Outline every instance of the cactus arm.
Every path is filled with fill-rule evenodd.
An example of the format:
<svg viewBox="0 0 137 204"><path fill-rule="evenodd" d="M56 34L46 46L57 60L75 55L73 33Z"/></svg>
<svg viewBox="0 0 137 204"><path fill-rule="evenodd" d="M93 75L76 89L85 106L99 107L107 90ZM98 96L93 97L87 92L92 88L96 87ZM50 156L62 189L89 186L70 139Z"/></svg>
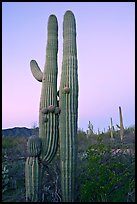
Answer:
<svg viewBox="0 0 137 204"><path fill-rule="evenodd" d="M120 127L117 123L116 125L120 130Z"/></svg>
<svg viewBox="0 0 137 204"><path fill-rule="evenodd" d="M35 60L31 60L30 64L32 75L33 73L34 78L40 82L42 82L43 74L38 65L36 61Z"/></svg>

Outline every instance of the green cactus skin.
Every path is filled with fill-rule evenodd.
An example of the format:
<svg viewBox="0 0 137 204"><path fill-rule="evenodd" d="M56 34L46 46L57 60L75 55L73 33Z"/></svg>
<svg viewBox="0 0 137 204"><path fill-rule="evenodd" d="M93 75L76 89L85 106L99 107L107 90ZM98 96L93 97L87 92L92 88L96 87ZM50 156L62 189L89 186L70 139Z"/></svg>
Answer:
<svg viewBox="0 0 137 204"><path fill-rule="evenodd" d="M58 140L58 133L59 113L57 105L57 78L58 70L57 63L58 41L58 26L57 19L55 15L50 15L48 21L48 38L46 50L46 61L43 73L40 69L36 61L32 60L30 63L31 70L34 77L40 82L42 82L42 88L40 101L39 118L39 139L31 138L28 142L28 150L29 156L27 159L25 166L26 188L26 200L36 202L41 200L41 177L43 173L44 166L50 163L54 157L57 150Z"/></svg>
<svg viewBox="0 0 137 204"><path fill-rule="evenodd" d="M77 142L77 131L78 109L78 75L77 71L78 67L77 59L76 36L76 24L74 14L70 11L66 11L64 16L63 27L63 54L62 69L60 86L59 93L59 105L61 108L61 112L59 120L60 148L61 170L61 178L62 200L64 202L72 202L75 200L76 190L76 164Z"/></svg>
<svg viewBox="0 0 137 204"><path fill-rule="evenodd" d="M119 105L119 109L120 121L120 133L121 143L123 141L124 133L124 131L123 120L121 107Z"/></svg>

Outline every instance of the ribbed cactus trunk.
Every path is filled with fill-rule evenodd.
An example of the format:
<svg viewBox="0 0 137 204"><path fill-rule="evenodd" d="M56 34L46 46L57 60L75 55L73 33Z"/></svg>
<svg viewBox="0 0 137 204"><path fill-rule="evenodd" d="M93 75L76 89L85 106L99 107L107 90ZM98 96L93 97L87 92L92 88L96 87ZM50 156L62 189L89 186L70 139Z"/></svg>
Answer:
<svg viewBox="0 0 137 204"><path fill-rule="evenodd" d="M77 143L77 131L78 109L78 70L77 59L76 36L76 24L74 15L71 11L67 11L64 16L63 27L63 53L62 70L60 86L59 93L59 104L61 108L61 112L59 121L60 137L60 142L61 176L61 180L62 200L64 202L72 202L75 200L76 190L76 165Z"/></svg>
<svg viewBox="0 0 137 204"><path fill-rule="evenodd" d="M121 107L119 105L119 109L120 121L120 135L121 141L123 141L124 133L124 131L123 120Z"/></svg>
<svg viewBox="0 0 137 204"><path fill-rule="evenodd" d="M56 152L58 135L58 117L59 109L57 106L57 74L58 70L57 61L58 41L58 28L56 16L52 15L49 17L48 28L48 40L46 50L46 61L44 70L43 74L42 85L42 89L40 101L39 126L39 137L42 138L42 158L46 163L47 164L52 160Z"/></svg>
<svg viewBox="0 0 137 204"><path fill-rule="evenodd" d="M58 71L57 62L58 40L58 26L56 17L50 14L48 22L48 38L46 50L46 61L43 73L38 66L37 62L33 59L30 63L32 73L35 78L40 82L42 82L42 88L40 101L39 118L39 138L33 137L28 142L28 151L29 155L27 159L25 167L26 185L26 200L33 202L41 201L41 184L44 166L45 166L51 162L57 150L58 138L58 131L59 115L60 111L58 106L57 108L57 75Z"/></svg>

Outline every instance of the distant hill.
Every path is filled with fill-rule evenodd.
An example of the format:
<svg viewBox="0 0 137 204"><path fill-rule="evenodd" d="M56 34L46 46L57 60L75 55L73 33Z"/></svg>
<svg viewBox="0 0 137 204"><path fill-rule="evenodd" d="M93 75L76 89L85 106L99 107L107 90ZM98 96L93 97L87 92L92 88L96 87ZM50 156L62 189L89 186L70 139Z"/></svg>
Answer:
<svg viewBox="0 0 137 204"><path fill-rule="evenodd" d="M38 127L34 129L30 129L25 127L13 127L15 128L3 129L2 132L2 136L23 136L28 137L35 134L38 135L39 128Z"/></svg>

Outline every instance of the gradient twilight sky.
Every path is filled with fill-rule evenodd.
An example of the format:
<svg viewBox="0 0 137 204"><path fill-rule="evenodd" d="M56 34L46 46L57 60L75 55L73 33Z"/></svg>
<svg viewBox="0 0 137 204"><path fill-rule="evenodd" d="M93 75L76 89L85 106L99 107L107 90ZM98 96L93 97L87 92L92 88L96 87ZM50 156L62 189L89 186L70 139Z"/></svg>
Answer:
<svg viewBox="0 0 137 204"><path fill-rule="evenodd" d="M47 24L49 15L53 14L57 16L59 30L58 37L59 41L58 58L58 89L60 83L63 43L63 37L62 33L64 12L71 10L74 14L76 19L77 33L78 70L79 78L79 112L78 127L87 130L89 119L93 125L95 130L100 129L100 130L107 129L110 122L110 117L112 117L114 126L119 123L119 117L118 106L122 107L123 118L124 126L134 125L135 121L135 2L2 2L2 128L25 127L31 128L34 122L39 122L39 105L41 90L41 83L35 80L30 71L30 60L35 59L43 72L45 60L47 37Z"/></svg>

